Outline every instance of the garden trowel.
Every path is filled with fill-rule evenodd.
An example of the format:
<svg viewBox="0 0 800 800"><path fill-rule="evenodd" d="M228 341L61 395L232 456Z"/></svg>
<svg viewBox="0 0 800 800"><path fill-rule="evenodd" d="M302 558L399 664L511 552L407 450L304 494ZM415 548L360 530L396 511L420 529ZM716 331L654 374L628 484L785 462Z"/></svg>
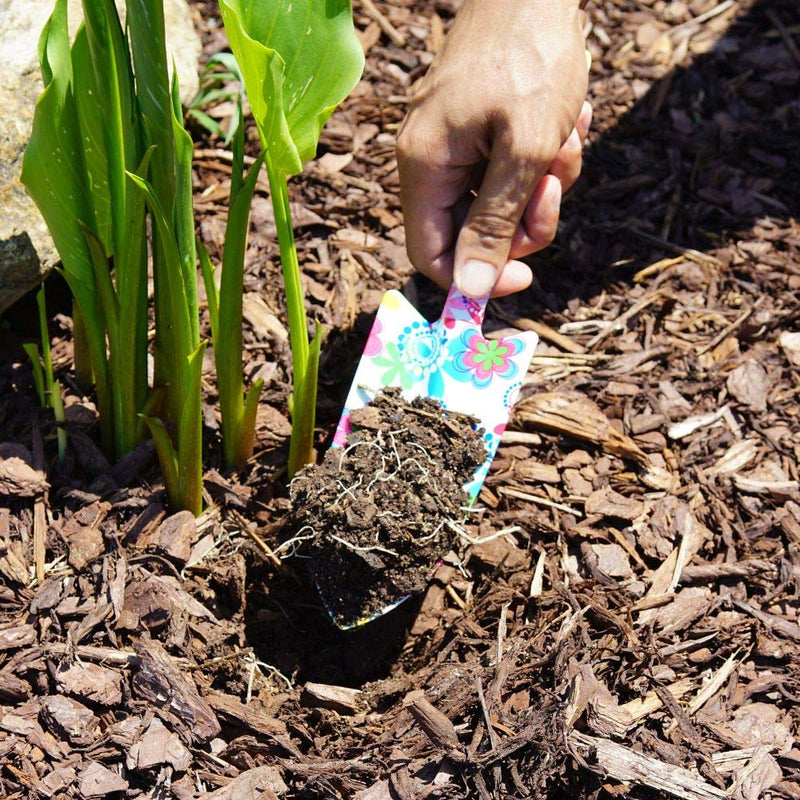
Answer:
<svg viewBox="0 0 800 800"><path fill-rule="evenodd" d="M441 403L444 409L472 415L483 430L486 458L463 488L473 503L487 474L538 341L536 333L522 332L510 337L486 339L481 328L489 296L477 299L465 296L453 287L448 294L441 317L430 324L397 290L388 291L383 297L345 403L333 442L334 447L346 446L346 437L351 431L350 416L353 411L366 405L383 389L398 386L407 402L419 397L430 397ZM333 621L342 629L355 628L390 611L408 598L407 594L392 600L376 613L358 616L339 602L341 587L348 587L348 576L342 573L336 589L317 581L323 602Z"/></svg>

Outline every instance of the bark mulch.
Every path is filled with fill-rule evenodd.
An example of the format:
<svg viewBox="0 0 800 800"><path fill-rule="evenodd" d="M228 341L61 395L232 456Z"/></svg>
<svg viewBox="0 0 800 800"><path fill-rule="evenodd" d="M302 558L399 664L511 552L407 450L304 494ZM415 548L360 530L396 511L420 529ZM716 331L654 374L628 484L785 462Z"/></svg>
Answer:
<svg viewBox="0 0 800 800"><path fill-rule="evenodd" d="M448 553L423 594L366 627L344 633L331 624L303 560L277 557L291 508L285 478L290 360L273 225L265 185L256 195L244 290L247 379L266 377L253 464L238 475L221 471L211 352L208 357L206 509L200 519L167 511L151 445L111 467L97 447L94 408L71 381L71 320L59 287L49 282L56 370L68 386L68 455L59 467L52 421L37 408L31 373L20 346L36 316L24 302L6 316L0 341L0 797L436 798L799 798L800 592L800 325L800 176L796 155L800 132L800 13L794 0L599 1L590 5L591 91L596 116L583 177L565 203L558 242L535 259L537 286L491 306L486 329L534 328L542 338L519 403L467 530L470 536ZM403 286L415 303L435 314L443 295L413 275L404 253L393 142L413 85L440 45L457 2L360 2L355 15L369 57L363 81L325 129L320 156L291 188L309 307L326 329L320 392L319 449L325 450L383 289ZM200 235L216 259L223 235L231 157L198 129L196 180ZM195 6L208 56L225 46L213 3Z"/></svg>

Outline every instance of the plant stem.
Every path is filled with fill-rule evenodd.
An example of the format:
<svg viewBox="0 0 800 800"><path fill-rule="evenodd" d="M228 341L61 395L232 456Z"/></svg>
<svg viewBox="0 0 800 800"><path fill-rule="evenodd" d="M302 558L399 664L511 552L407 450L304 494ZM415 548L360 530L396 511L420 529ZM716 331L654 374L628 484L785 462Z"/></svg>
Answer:
<svg viewBox="0 0 800 800"><path fill-rule="evenodd" d="M299 263L296 250L292 223L287 181L287 176L273 166L268 155L265 161L276 225L285 290L289 325L294 377L295 383L302 380L305 375L308 362L309 344Z"/></svg>

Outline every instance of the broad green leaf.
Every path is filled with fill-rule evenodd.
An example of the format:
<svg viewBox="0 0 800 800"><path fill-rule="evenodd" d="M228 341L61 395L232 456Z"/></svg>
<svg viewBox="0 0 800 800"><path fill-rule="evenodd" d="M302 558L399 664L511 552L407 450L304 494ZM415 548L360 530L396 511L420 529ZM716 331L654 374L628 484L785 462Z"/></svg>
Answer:
<svg viewBox="0 0 800 800"><path fill-rule="evenodd" d="M109 194L112 212L113 253L123 252L125 240L127 182L125 176L126 170L134 170L139 163L139 126L132 71L127 44L113 0L83 0L84 20L94 79L94 94L81 102L93 101L104 113L103 139L107 164Z"/></svg>
<svg viewBox="0 0 800 800"><path fill-rule="evenodd" d="M92 281L92 262L80 221L92 225L92 209L84 174L79 122L73 96L66 0L57 0L53 13L42 32L39 42L40 59L45 88L36 105L30 141L24 155L21 179L45 219L66 271L90 285Z"/></svg>
<svg viewBox="0 0 800 800"><path fill-rule="evenodd" d="M270 161L285 175L298 174L302 169L302 162L313 158L322 128L335 107L348 95L360 77L364 62L363 51L354 29L350 0L220 0L220 8L231 48L243 75L248 98Z"/></svg>
<svg viewBox="0 0 800 800"><path fill-rule="evenodd" d="M167 212L171 212L176 186L173 139L172 106L167 67L167 55L165 39L163 0L127 0L127 23L137 88L137 96L148 146L156 146L153 158L152 183L162 205Z"/></svg>

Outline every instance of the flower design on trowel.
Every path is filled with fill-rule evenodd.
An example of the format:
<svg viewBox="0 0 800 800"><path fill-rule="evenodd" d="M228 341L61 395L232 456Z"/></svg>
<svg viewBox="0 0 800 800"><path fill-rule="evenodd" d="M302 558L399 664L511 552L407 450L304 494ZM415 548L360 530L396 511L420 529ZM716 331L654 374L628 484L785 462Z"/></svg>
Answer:
<svg viewBox="0 0 800 800"><path fill-rule="evenodd" d="M400 386L404 389L410 389L416 379L407 366L395 342L387 342L383 355L374 358L372 362L375 366L381 369L380 380L382 386Z"/></svg>
<svg viewBox="0 0 800 800"><path fill-rule="evenodd" d="M485 303L480 302L479 300L456 293L451 293L448 297L443 311L442 318L444 325L448 328L453 328L457 321L464 321L469 322L475 325L479 325L482 321L485 307Z"/></svg>
<svg viewBox="0 0 800 800"><path fill-rule="evenodd" d="M383 348L383 344L380 338L380 334L383 330L383 325L380 318L376 318L373 324L363 351L364 356L371 358L380 354Z"/></svg>
<svg viewBox="0 0 800 800"><path fill-rule="evenodd" d="M471 330L465 330L458 338L451 342L449 350L451 358L444 367L450 376L460 381L466 382L470 381L478 388L483 388L489 385L494 376L506 379L512 379L518 371L513 358L523 350L523 341L514 338L491 340L485 339L481 334Z"/></svg>

